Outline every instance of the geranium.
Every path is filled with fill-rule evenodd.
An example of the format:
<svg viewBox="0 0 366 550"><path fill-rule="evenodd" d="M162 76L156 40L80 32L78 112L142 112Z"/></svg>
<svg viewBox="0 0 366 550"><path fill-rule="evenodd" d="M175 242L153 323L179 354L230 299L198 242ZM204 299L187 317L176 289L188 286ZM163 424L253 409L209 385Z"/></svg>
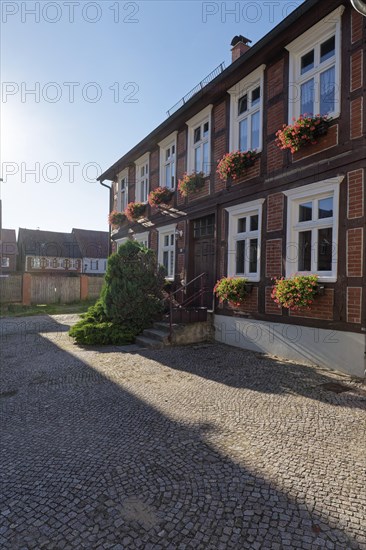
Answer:
<svg viewBox="0 0 366 550"><path fill-rule="evenodd" d="M110 225L115 226L119 226L123 224L123 223L126 219L126 214L123 212L119 212L115 210L114 210L109 214L108 219L109 226Z"/></svg>
<svg viewBox="0 0 366 550"><path fill-rule="evenodd" d="M248 293L247 286L247 281L245 278L231 277L224 277L218 280L214 288L215 295L219 298L220 302L227 301L231 302L233 305L240 306L244 301Z"/></svg>
<svg viewBox="0 0 366 550"><path fill-rule="evenodd" d="M287 278L278 278L274 279L274 285L271 294L271 298L278 304L285 308L296 311L301 308L305 308L309 309L319 291L318 284L318 275L294 275L293 277Z"/></svg>
<svg viewBox="0 0 366 550"><path fill-rule="evenodd" d="M171 199L172 193L172 191L166 187L157 187L156 189L151 191L148 197L148 201L151 206L156 206L167 202Z"/></svg>
<svg viewBox="0 0 366 550"><path fill-rule="evenodd" d="M141 217L144 212L146 208L146 204L138 202L130 202L127 206L125 210L125 214L129 221L135 221Z"/></svg>
<svg viewBox="0 0 366 550"><path fill-rule="evenodd" d="M243 174L247 168L253 165L257 154L255 150L249 150L245 152L237 151L225 154L222 159L218 162L217 172L222 180L226 181L230 176L234 181Z"/></svg>
<svg viewBox="0 0 366 550"><path fill-rule="evenodd" d="M317 142L316 138L327 133L328 126L331 119L326 115L307 116L306 114L301 116L297 119L293 119L294 123L291 125L284 124L282 130L278 130L276 134L276 145L282 149L290 149L291 153L295 153L303 146L307 144L316 144Z"/></svg>
<svg viewBox="0 0 366 550"><path fill-rule="evenodd" d="M183 197L187 197L190 194L196 192L201 189L204 185L205 181L205 175L201 172L195 172L189 175L186 173L184 174L182 179L179 180L178 185L178 189L180 193Z"/></svg>

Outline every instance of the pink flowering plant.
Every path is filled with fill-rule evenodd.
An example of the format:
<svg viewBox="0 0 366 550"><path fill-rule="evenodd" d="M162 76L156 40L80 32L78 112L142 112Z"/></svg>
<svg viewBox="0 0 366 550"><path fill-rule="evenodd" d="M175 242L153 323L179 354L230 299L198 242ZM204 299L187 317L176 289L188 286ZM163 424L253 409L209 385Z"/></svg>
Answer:
<svg viewBox="0 0 366 550"><path fill-rule="evenodd" d="M319 291L318 284L318 275L297 275L287 278L278 278L274 279L274 285L271 294L271 298L279 305L285 308L296 311L301 308L309 309Z"/></svg>
<svg viewBox="0 0 366 550"><path fill-rule="evenodd" d="M146 204L138 202L130 202L127 206L125 210L125 214L128 220L131 221L135 221L139 219L145 211L146 207Z"/></svg>
<svg viewBox="0 0 366 550"><path fill-rule="evenodd" d="M218 280L214 288L214 294L218 297L220 302L228 301L229 302L236 306L240 306L244 301L248 293L247 286L247 279L243 278L235 277L224 277Z"/></svg>
<svg viewBox="0 0 366 550"><path fill-rule="evenodd" d="M126 219L126 216L124 212L119 212L115 210L114 210L109 214L108 219L109 225L116 226L121 226Z"/></svg>
<svg viewBox="0 0 366 550"><path fill-rule="evenodd" d="M152 206L157 206L161 204L163 204L167 202L171 199L172 193L172 191L166 187L157 187L157 188L151 191L148 197L148 201L151 207Z"/></svg>
<svg viewBox="0 0 366 550"><path fill-rule="evenodd" d="M257 154L255 150L249 150L245 152L237 151L225 154L218 164L217 171L221 180L226 181L230 177L235 180L245 173L246 169L254 164Z"/></svg>
<svg viewBox="0 0 366 550"><path fill-rule="evenodd" d="M301 116L297 119L293 118L294 123L290 125L285 125L284 123L282 130L278 130L276 134L276 145L283 150L290 149L291 153L295 153L303 146L307 144L316 144L318 137L327 133L329 122L332 120L326 115L307 116L306 114Z"/></svg>
<svg viewBox="0 0 366 550"><path fill-rule="evenodd" d="M178 183L178 190L183 197L187 197L189 194L194 193L198 191L203 188L205 181L205 175L201 172L195 172L191 174L185 173Z"/></svg>

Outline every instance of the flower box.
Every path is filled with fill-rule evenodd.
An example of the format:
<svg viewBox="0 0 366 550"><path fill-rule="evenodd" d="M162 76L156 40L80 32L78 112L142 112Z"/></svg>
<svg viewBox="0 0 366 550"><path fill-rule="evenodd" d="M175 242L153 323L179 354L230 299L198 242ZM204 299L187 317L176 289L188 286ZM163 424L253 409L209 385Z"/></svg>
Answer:
<svg viewBox="0 0 366 550"><path fill-rule="evenodd" d="M109 225L116 227L120 227L126 220L126 216L124 212L119 212L115 210L109 213L108 220Z"/></svg>
<svg viewBox="0 0 366 550"><path fill-rule="evenodd" d="M290 310L296 311L300 309L310 309L317 295L324 295L324 287L318 284L318 275L295 275L291 277L275 279L274 285L272 289L271 298L280 306Z"/></svg>
<svg viewBox="0 0 366 550"><path fill-rule="evenodd" d="M331 120L327 115L321 116L323 115L310 116L302 115L297 119L293 119L295 124L289 125L283 125L283 128L276 133L276 145L283 150L289 149L294 154L304 146L311 144L316 144L318 138L327 134L329 125Z"/></svg>
<svg viewBox="0 0 366 550"><path fill-rule="evenodd" d="M229 177L233 180L237 179L244 174L248 168L254 165L257 155L256 150L249 150L245 152L237 151L225 154L218 164L217 171L221 180L226 181Z"/></svg>
<svg viewBox="0 0 366 550"><path fill-rule="evenodd" d="M218 297L220 302L229 302L232 307L238 307L242 305L245 301L246 296L252 291L252 287L245 278L233 277L224 277L218 280L214 288L214 294Z"/></svg>
<svg viewBox="0 0 366 550"><path fill-rule="evenodd" d="M138 202L132 202L127 205L127 206L125 210L125 214L128 220L131 221L136 221L140 218L141 218L146 209L146 204Z"/></svg>
<svg viewBox="0 0 366 550"><path fill-rule="evenodd" d="M205 175L201 172L197 173L193 173L189 175L187 173L183 175L183 177L178 183L178 189L182 197L186 197L190 194L195 193L202 189L205 183Z"/></svg>
<svg viewBox="0 0 366 550"><path fill-rule="evenodd" d="M148 198L148 203L149 201L150 206L159 206L164 205L168 207L167 203L171 200L173 192L169 189L165 187L157 187L157 188L151 191Z"/></svg>

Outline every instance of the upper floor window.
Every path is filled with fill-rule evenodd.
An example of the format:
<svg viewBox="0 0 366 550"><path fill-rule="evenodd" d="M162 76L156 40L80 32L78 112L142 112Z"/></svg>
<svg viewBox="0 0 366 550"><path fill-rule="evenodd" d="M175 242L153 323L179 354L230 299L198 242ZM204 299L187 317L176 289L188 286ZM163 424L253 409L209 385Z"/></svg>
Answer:
<svg viewBox="0 0 366 550"><path fill-rule="evenodd" d="M286 276L290 276L296 273L308 274L310 273L317 274L322 281L335 282L337 277L337 256L339 185L343 178L342 176L324 181L297 188L284 192L288 197L287 245L286 256Z"/></svg>
<svg viewBox="0 0 366 550"><path fill-rule="evenodd" d="M134 236L135 241L142 244L147 248L148 248L149 234L149 232L144 232L142 233L136 233Z"/></svg>
<svg viewBox="0 0 366 550"><path fill-rule="evenodd" d="M127 206L128 202L128 187L127 170L125 170L119 177L118 193L117 210L118 212L124 211Z"/></svg>
<svg viewBox="0 0 366 550"><path fill-rule="evenodd" d="M176 149L177 145L176 140L177 132L175 132L169 136L161 142L159 143L160 151L160 187L166 187L172 190L176 188Z"/></svg>
<svg viewBox="0 0 366 550"><path fill-rule="evenodd" d="M263 198L262 199L242 204L227 208L229 215L228 263L228 276L244 277L252 281L259 281L260 277L260 249L262 210Z"/></svg>
<svg viewBox="0 0 366 550"><path fill-rule="evenodd" d="M147 201L149 190L149 152L136 161L136 188L135 190L136 202L146 203Z"/></svg>
<svg viewBox="0 0 366 550"><path fill-rule="evenodd" d="M211 117L212 105L209 106L192 118L186 123L188 127L188 143L187 166L187 173L202 172L206 175L209 175L211 171Z"/></svg>
<svg viewBox="0 0 366 550"><path fill-rule="evenodd" d="M340 88L341 36L341 17L345 6L341 6L286 47L290 53L289 104L289 119L297 118L301 115L329 115L333 117L340 115Z"/></svg>
<svg viewBox="0 0 366 550"><path fill-rule="evenodd" d="M228 92L231 98L230 109L230 151L238 151L256 150L258 151L262 149L262 132L263 110L263 77L265 65L261 66L234 86Z"/></svg>

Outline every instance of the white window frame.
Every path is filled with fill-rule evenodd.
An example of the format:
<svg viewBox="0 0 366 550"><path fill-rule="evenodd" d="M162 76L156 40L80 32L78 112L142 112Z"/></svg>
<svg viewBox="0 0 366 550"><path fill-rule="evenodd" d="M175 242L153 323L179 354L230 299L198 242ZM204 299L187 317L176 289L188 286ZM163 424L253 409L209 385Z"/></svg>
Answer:
<svg viewBox="0 0 366 550"><path fill-rule="evenodd" d="M256 282L260 281L261 240L262 234L262 205L266 199L259 199L246 203L242 203L225 209L229 215L228 244L228 276L231 277L245 278L252 282ZM251 239L257 239L257 263L258 271L250 274L249 269L243 274L236 274L236 242L239 240L249 241ZM247 231L243 234L237 232L238 219L253 215L258 215L258 230L254 231ZM249 247L245 245L245 251L246 257ZM249 256L246 260L246 266L249 262Z"/></svg>
<svg viewBox="0 0 366 550"><path fill-rule="evenodd" d="M115 242L117 246L117 251L119 247L120 246L124 244L129 240L128 237L124 237L120 239L117 239L113 242Z"/></svg>
<svg viewBox="0 0 366 550"><path fill-rule="evenodd" d="M139 233L135 233L134 236L134 240L139 243L143 244L146 248L149 248L149 232L147 231L148 232Z"/></svg>
<svg viewBox="0 0 366 550"><path fill-rule="evenodd" d="M166 277L167 280L174 280L175 276L176 247L176 236L175 232L178 224L170 224L172 225L157 228L158 232L158 260L159 264L163 266L163 257L164 251L173 252L173 272L169 272L169 268ZM173 235L173 245L170 244L167 246L164 245L164 238L168 235ZM168 266L172 265L171 264L170 259L170 255L169 253Z"/></svg>
<svg viewBox="0 0 366 550"><path fill-rule="evenodd" d="M201 155L202 162L201 164L204 175L208 177L211 172L211 143L212 121L212 116L211 116L213 105L211 104L204 109L189 120L186 123L188 127L188 138L187 161L187 171L190 175L195 172L195 149L200 146L202 150ZM202 138L198 144L194 144L194 131L198 126L202 126L207 122L209 123L208 138ZM203 166L203 144L208 142L208 166Z"/></svg>
<svg viewBox="0 0 366 550"><path fill-rule="evenodd" d="M283 192L288 201L287 210L287 230L286 253L286 277L290 277L298 273L303 275L316 274L321 282L337 282L338 260L338 238L339 216L339 187L345 176L338 176L323 181L300 187ZM320 271L316 270L317 264L318 241L313 239L313 234L323 227L326 228L332 226L332 241L333 245L332 270L328 272ZM308 222L298 222L299 205L304 202L317 201L331 196L333 199L333 218L325 218ZM307 272L299 272L298 267L299 233L304 230L312 230L311 271Z"/></svg>
<svg viewBox="0 0 366 550"><path fill-rule="evenodd" d="M263 146L263 108L264 86L264 71L267 66L263 64L243 79L234 86L228 90L230 97L230 119L229 142L230 152L239 150L239 125L242 120L248 119L248 150L252 149L251 140L251 123L252 115L258 112L260 113L259 130L259 145L256 149L257 153L261 151ZM253 90L260 87L260 103L253 108L249 107L245 114L238 115L239 100L246 94L248 95L248 106L250 96Z"/></svg>
<svg viewBox="0 0 366 550"><path fill-rule="evenodd" d="M2 256L1 259L1 267L4 268L9 268L10 266L10 257Z"/></svg>
<svg viewBox="0 0 366 550"><path fill-rule="evenodd" d="M177 139L178 131L175 131L166 138L160 142L158 144L160 151L160 172L159 185L162 187L166 187L173 191L176 187L176 179L177 157ZM174 168L172 176L174 179L174 181L167 182L166 179L166 169L165 169L167 165L172 165L174 162ZM174 146L174 153L166 160L166 152Z"/></svg>
<svg viewBox="0 0 366 550"><path fill-rule="evenodd" d="M127 206L128 202L128 168L119 173L118 177L117 186L117 212L123 212Z"/></svg>
<svg viewBox="0 0 366 550"><path fill-rule="evenodd" d="M136 175L135 198L136 202L140 202L146 204L148 200L149 188L150 180L149 182L150 170L149 161L150 153L148 152L135 161ZM143 176L141 174L141 169L144 168L145 172Z"/></svg>
<svg viewBox="0 0 366 550"><path fill-rule="evenodd" d="M290 124L293 118L298 118L301 114L301 99L300 88L301 84L313 78L315 82L314 109L314 115L319 113L320 107L320 74L332 66L335 65L335 96L334 111L327 114L334 119L340 115L341 103L341 18L345 8L342 4L335 10L285 47L290 52L289 65L289 100L288 119ZM335 59L326 60L320 66L320 45L335 35ZM307 53L314 48L314 68L301 76L301 57Z"/></svg>

